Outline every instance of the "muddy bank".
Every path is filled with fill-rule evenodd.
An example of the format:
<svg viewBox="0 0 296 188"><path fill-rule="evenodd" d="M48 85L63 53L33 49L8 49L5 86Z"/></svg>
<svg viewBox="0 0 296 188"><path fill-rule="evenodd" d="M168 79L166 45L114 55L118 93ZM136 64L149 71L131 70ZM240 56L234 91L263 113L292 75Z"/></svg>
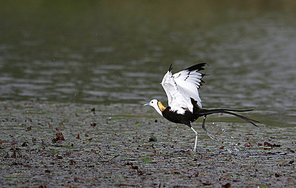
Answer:
<svg viewBox="0 0 296 188"><path fill-rule="evenodd" d="M194 124L199 134L198 153L192 153L194 135L192 131L183 125L176 125L158 117L152 109L140 106L122 105L105 106L101 105L62 104L30 102L0 102L0 109L0 187L37 187L41 186L52 187L115 186L159 187L188 186L228 187L232 186L291 187L296 184L295 153L296 127L271 127L262 125L260 129L244 123L228 122L218 122L219 117L212 117L216 122L208 122L209 130L216 140L211 140L199 126L199 122Z"/></svg>

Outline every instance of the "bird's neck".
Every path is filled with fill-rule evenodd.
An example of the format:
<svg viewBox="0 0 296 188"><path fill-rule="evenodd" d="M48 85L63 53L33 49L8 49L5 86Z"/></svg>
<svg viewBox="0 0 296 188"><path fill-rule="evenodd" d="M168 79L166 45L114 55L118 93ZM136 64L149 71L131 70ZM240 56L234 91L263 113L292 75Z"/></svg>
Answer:
<svg viewBox="0 0 296 188"><path fill-rule="evenodd" d="M158 113L163 116L162 112L167 108L165 107L164 107L162 103L159 101L157 103L157 107L159 108L155 108Z"/></svg>

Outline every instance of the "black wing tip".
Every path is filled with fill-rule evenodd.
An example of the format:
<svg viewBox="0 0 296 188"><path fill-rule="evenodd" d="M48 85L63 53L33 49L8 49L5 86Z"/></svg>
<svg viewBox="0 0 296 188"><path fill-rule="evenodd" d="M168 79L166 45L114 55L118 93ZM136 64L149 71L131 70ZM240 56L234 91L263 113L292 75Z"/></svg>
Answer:
<svg viewBox="0 0 296 188"><path fill-rule="evenodd" d="M191 71L195 71L196 70L197 71L204 70L204 65L205 67L206 63L198 63L200 64L196 64L187 68L186 69L186 70Z"/></svg>
<svg viewBox="0 0 296 188"><path fill-rule="evenodd" d="M196 64L185 69L186 70L190 71L189 72L197 70L196 71L204 70L204 65L205 67L206 63L198 63L200 64ZM171 63L168 71L171 72L173 68L171 67L173 66ZM203 76L206 74L201 75Z"/></svg>
<svg viewBox="0 0 296 188"><path fill-rule="evenodd" d="M168 71L171 72L172 70L172 64L171 64Z"/></svg>

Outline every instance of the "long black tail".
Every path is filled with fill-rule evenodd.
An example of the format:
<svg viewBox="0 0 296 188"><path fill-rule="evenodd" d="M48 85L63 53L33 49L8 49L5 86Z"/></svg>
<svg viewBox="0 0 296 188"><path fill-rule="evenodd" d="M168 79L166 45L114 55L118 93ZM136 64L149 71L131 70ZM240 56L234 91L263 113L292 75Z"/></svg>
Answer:
<svg viewBox="0 0 296 188"><path fill-rule="evenodd" d="M259 121L243 116L239 114L233 112L245 112L252 111L252 109L244 110L225 109L208 109L210 110L204 109L202 109L198 111L198 113L200 116L204 116L216 113L224 113L233 115L238 117L254 125L255 126L257 126L256 123L260 123Z"/></svg>

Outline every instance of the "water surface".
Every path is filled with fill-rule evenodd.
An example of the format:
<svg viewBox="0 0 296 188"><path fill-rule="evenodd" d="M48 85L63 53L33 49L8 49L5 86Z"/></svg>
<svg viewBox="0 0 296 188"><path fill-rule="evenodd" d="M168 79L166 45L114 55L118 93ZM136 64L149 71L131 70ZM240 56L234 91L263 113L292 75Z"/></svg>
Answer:
<svg viewBox="0 0 296 188"><path fill-rule="evenodd" d="M81 2L55 1L34 1L22 2L0 1L0 100L12 100L17 101L36 100L60 102L102 104L142 104L154 97L166 102L166 96L159 83L172 62L175 72L196 63L205 62L209 64L204 71L207 75L204 79L205 83L199 92L205 107L253 108L257 110L256 114L267 124L278 125L296 124L295 102L296 94L295 84L296 80L296 26L295 21L296 3L292 1L267 1L263 0L239 2L232 0L226 1L187 1L183 3L176 1L85 1Z"/></svg>

